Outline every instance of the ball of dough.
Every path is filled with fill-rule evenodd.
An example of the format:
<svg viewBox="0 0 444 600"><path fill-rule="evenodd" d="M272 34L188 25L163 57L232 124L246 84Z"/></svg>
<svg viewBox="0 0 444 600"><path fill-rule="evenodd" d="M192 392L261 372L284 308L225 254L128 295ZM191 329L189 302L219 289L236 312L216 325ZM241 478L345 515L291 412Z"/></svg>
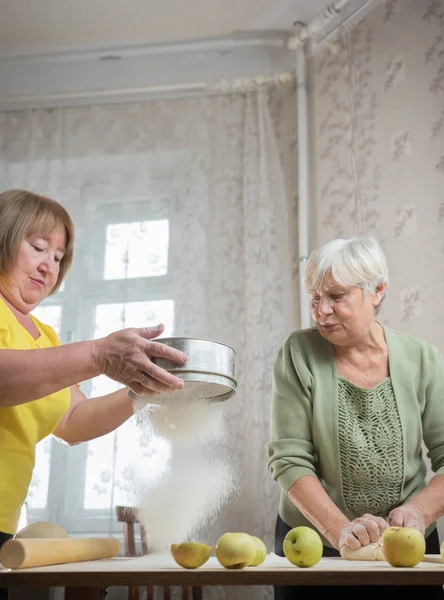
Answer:
<svg viewBox="0 0 444 600"><path fill-rule="evenodd" d="M26 526L17 533L14 537L19 539L30 538L69 538L68 534L60 525L50 522L41 521L32 523Z"/></svg>
<svg viewBox="0 0 444 600"><path fill-rule="evenodd" d="M369 543L369 544L365 546L361 546L358 550L353 550L348 546L344 546L340 551L341 557L347 560L366 561L381 561L385 560L380 543L379 542Z"/></svg>

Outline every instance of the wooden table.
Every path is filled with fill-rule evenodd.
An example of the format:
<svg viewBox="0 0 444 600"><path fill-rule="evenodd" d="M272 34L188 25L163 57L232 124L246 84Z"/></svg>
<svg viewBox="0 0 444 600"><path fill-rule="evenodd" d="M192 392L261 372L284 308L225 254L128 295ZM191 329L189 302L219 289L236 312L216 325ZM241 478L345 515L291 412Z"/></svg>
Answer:
<svg viewBox="0 0 444 600"><path fill-rule="evenodd" d="M118 558L17 570L0 570L0 587L65 587L65 600L98 600L103 597L103 590L110 586L149 585L249 586L296 585L373 585L444 585L444 563L439 556L427 555L433 562L422 562L414 568L395 568L383 561L370 562L358 561L347 561L340 558L324 558L312 568L299 568L292 565L285 559L270 553L261 566L247 568L240 570L229 570L222 567L214 556L207 563L198 569L190 570L179 567L174 561L169 553L155 553L146 556L131 558Z"/></svg>

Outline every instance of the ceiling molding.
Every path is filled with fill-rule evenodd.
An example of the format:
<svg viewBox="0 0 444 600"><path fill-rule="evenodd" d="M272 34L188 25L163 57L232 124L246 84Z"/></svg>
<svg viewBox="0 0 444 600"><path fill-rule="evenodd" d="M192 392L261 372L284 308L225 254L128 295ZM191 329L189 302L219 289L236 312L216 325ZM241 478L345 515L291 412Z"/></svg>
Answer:
<svg viewBox="0 0 444 600"><path fill-rule="evenodd" d="M265 30L263 31L238 31L229 36L223 36L216 38L202 38L198 40L187 40L164 43L146 44L136 44L117 46L108 46L86 47L56 51L37 53L14 53L0 54L0 62L16 61L49 62L68 62L94 59L98 60L112 56L127 58L154 55L200 52L213 50L220 51L248 47L281 47L285 46L287 38L292 35L292 31L280 30Z"/></svg>
<svg viewBox="0 0 444 600"><path fill-rule="evenodd" d="M217 82L257 78L271 79L284 72L293 71L293 57L286 44L291 33L280 31L267 31L258 33L242 32L230 37L169 44L88 49L58 53L48 53L32 56L0 56L0 111L22 110L32 108L85 105L134 101L158 96L196 93L204 88L209 92L221 89Z"/></svg>

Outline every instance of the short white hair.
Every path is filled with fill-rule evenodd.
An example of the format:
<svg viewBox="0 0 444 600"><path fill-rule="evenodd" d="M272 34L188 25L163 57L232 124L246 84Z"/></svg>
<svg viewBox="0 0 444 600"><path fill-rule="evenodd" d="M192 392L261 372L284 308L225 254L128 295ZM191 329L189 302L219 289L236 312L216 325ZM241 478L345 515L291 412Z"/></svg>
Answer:
<svg viewBox="0 0 444 600"><path fill-rule="evenodd" d="M326 276L330 275L340 285L347 287L359 287L367 293L375 291L376 287L382 283L388 283L388 267L386 257L380 244L376 238L370 235L345 238L334 239L310 253L304 273L304 287L310 295L320 288Z"/></svg>

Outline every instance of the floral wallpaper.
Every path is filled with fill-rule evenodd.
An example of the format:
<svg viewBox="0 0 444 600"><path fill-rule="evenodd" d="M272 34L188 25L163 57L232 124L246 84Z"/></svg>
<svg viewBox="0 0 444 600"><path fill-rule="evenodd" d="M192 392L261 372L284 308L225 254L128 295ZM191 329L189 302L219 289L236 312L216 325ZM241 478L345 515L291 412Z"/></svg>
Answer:
<svg viewBox="0 0 444 600"><path fill-rule="evenodd" d="M379 4L356 26L340 33L340 51L335 55L326 48L311 60L311 107L314 138L312 196L316 218L312 225L316 243L321 244L333 237L371 232L382 241L389 261L390 279L387 297L381 312L381 319L392 327L428 340L444 351L442 300L444 288L444 0L388 0Z"/></svg>

